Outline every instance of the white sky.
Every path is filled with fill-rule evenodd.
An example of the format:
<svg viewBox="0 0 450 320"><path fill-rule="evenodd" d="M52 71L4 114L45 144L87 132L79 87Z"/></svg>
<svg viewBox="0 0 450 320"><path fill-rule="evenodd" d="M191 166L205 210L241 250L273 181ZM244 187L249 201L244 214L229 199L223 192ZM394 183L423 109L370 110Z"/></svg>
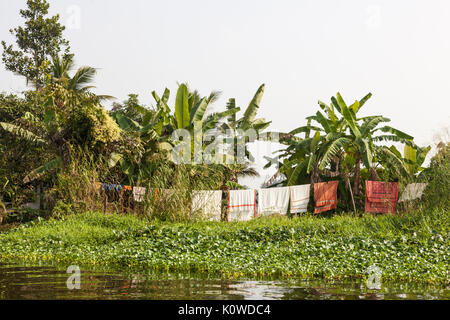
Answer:
<svg viewBox="0 0 450 320"><path fill-rule="evenodd" d="M182 1L114 0L50 0L51 14L60 13L62 22L68 27L64 35L70 40L77 64L99 68L96 84L98 93L109 94L123 100L131 93L138 93L143 104L150 105L154 102L150 94L153 89L160 93L167 87L175 94L177 82L185 82L205 95L214 90L223 91L222 97L215 105L216 110L223 109L228 98L234 97L241 109L245 108L259 85L265 82L266 90L258 115L273 121L272 130L287 131L305 124L305 117L318 111L317 99L327 102L339 90L349 104L371 91L374 97L365 105L362 114L381 114L392 119L391 125L412 134L419 145L431 144L435 135L450 124L449 100L450 84L450 1L400 0L375 1L357 0L271 1L229 0L225 1L199 0ZM0 40L13 41L7 30L22 23L18 10L25 7L26 0L0 0ZM0 68L0 91L19 92L25 89L25 81L4 70L3 64ZM261 179L244 182L256 188L273 171L261 172Z"/></svg>

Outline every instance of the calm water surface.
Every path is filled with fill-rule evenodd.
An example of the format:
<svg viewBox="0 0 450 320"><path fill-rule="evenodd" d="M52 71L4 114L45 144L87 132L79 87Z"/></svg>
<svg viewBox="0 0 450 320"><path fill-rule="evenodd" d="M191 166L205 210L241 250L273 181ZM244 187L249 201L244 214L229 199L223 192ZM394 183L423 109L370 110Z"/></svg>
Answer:
<svg viewBox="0 0 450 320"><path fill-rule="evenodd" d="M297 300L302 299L449 299L449 286L431 286L414 283L382 283L381 289L368 289L363 282L357 280L340 282L293 280L226 280L218 278L207 278L200 274L185 275L181 274L159 274L129 273L113 271L90 271L81 269L81 289L68 290L67 280L70 275L66 271L67 266L35 266L0 263L0 299L149 299L153 300L160 299L291 299Z"/></svg>

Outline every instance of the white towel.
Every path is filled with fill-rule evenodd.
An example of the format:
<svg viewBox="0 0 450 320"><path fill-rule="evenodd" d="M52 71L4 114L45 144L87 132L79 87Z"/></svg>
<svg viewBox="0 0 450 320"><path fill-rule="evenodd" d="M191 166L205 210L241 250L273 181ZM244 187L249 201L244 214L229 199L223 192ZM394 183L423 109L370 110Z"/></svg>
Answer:
<svg viewBox="0 0 450 320"><path fill-rule="evenodd" d="M254 216L256 212L256 190L230 190L228 194L227 221L246 221L251 220Z"/></svg>
<svg viewBox="0 0 450 320"><path fill-rule="evenodd" d="M304 185L290 186L290 212L293 213L297 213L306 212L309 201L310 195L310 184L308 184Z"/></svg>
<svg viewBox="0 0 450 320"><path fill-rule="evenodd" d="M267 215L277 213L286 214L288 209L289 203L289 197L290 191L289 187L279 187L275 188L258 189L258 213L261 215Z"/></svg>
<svg viewBox="0 0 450 320"><path fill-rule="evenodd" d="M146 193L146 188L142 187L133 187L133 195L134 201L139 202L145 201L144 200Z"/></svg>
<svg viewBox="0 0 450 320"><path fill-rule="evenodd" d="M211 191L206 191L202 190L200 191L193 191L192 196L192 212L201 211L205 218L211 221L221 221L221 210L222 192L221 190Z"/></svg>
<svg viewBox="0 0 450 320"><path fill-rule="evenodd" d="M400 197L398 201L399 202L407 201L416 199L421 198L425 189L427 185L426 183L411 183L413 184L408 184L403 192Z"/></svg>

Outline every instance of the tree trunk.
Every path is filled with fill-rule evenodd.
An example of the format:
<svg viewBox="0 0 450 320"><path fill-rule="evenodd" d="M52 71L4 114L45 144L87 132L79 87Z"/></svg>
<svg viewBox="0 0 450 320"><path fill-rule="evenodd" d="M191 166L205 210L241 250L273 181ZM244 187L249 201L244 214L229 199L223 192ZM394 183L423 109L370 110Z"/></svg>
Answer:
<svg viewBox="0 0 450 320"><path fill-rule="evenodd" d="M378 181L379 179L379 177L377 171L373 168L371 166L370 171L370 180L373 181Z"/></svg>
<svg viewBox="0 0 450 320"><path fill-rule="evenodd" d="M352 201L354 211L354 215L356 218L356 214L357 215L355 202L352 190L349 178L350 177L346 176L346 179L350 193Z"/></svg>
<svg viewBox="0 0 450 320"><path fill-rule="evenodd" d="M359 155L357 155L356 160L354 177L353 192L354 195L357 196L360 194L360 182L361 184L360 168L361 160Z"/></svg>

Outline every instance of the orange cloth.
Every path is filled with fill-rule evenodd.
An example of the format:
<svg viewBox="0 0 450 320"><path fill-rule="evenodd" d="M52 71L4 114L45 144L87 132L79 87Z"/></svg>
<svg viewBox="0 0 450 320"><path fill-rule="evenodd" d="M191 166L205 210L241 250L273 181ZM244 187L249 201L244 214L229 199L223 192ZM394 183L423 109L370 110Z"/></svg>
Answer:
<svg viewBox="0 0 450 320"><path fill-rule="evenodd" d="M315 183L314 186L315 211L313 212L316 214L326 211L334 209L337 207L337 189L339 181L335 180L335 181L324 182L320 183Z"/></svg>
<svg viewBox="0 0 450 320"><path fill-rule="evenodd" d="M100 182L95 182L95 185L94 183L96 191L99 192L101 191L102 183Z"/></svg>
<svg viewBox="0 0 450 320"><path fill-rule="evenodd" d="M126 186L125 184L124 189L125 190L132 191L132 187L130 186Z"/></svg>
<svg viewBox="0 0 450 320"><path fill-rule="evenodd" d="M396 205L399 191L397 182L388 182L370 181L366 181L365 185L366 189L365 208L365 212L378 213L396 213Z"/></svg>

